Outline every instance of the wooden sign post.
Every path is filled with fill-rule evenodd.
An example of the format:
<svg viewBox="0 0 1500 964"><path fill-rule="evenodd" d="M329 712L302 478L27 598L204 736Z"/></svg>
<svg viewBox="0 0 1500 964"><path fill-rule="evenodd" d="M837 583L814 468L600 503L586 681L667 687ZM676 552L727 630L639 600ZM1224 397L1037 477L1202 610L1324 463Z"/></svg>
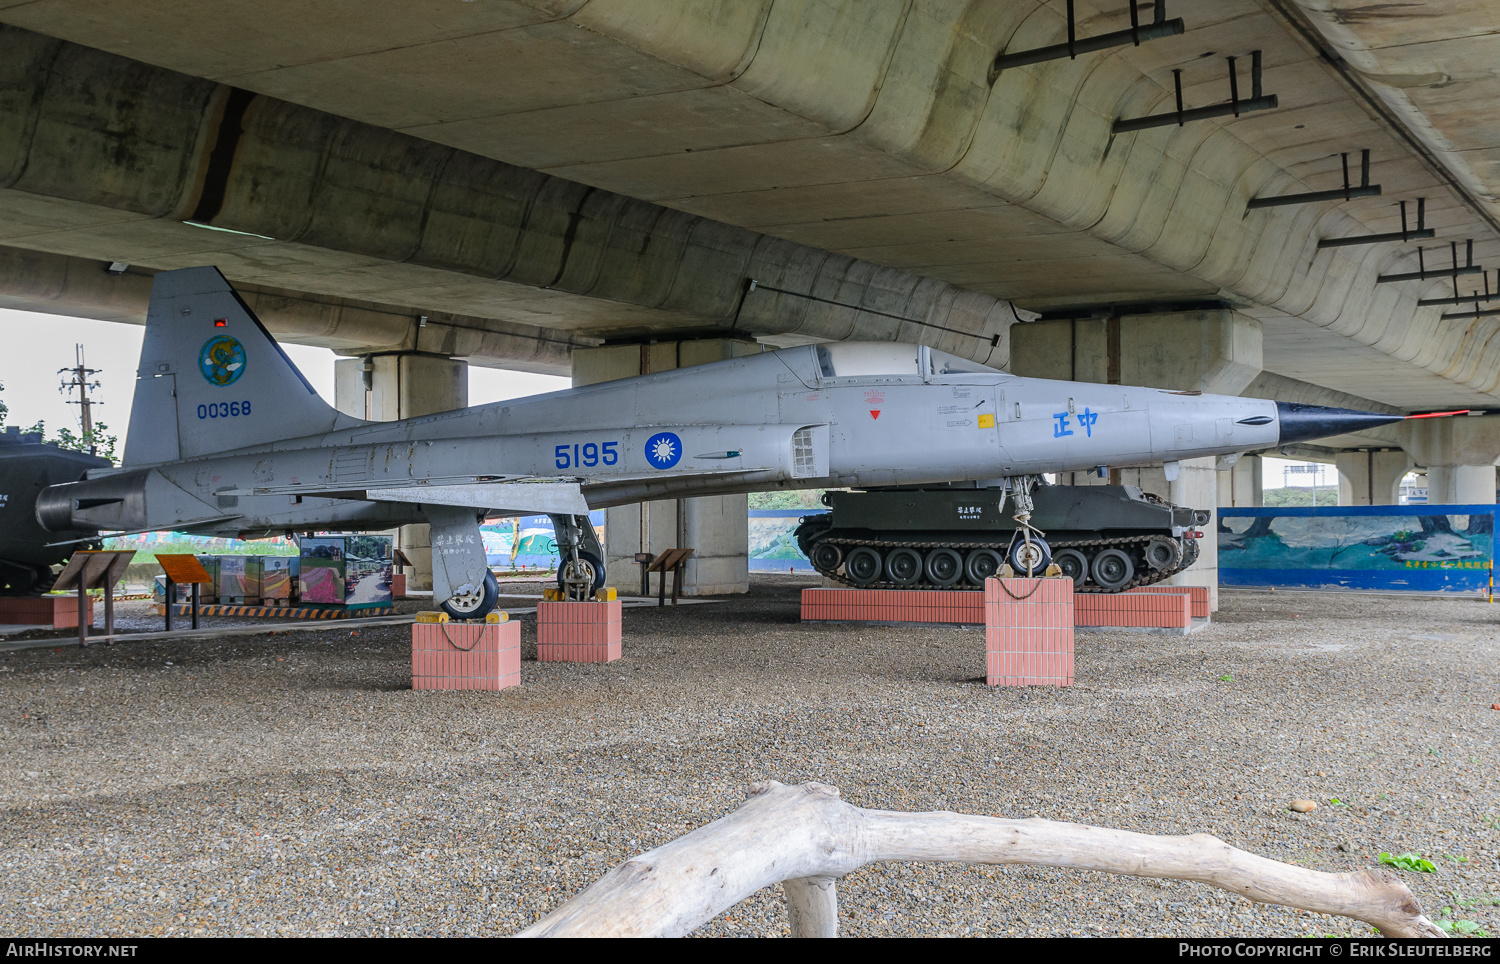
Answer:
<svg viewBox="0 0 1500 964"><path fill-rule="evenodd" d="M78 599L78 631L80 646L86 648L90 621L88 589L103 588L106 636L113 636L113 586L123 578L125 570L134 554L133 550L81 550L74 553L54 584L54 591L76 588Z"/></svg>
<svg viewBox="0 0 1500 964"><path fill-rule="evenodd" d="M674 606L678 603L684 568L688 558L696 551L691 548L672 548L657 557L647 566L646 573L655 572L660 573L658 600L658 606L664 605L667 574L672 573L672 601Z"/></svg>
<svg viewBox="0 0 1500 964"><path fill-rule="evenodd" d="M166 575L165 592L165 630L172 630L172 618L175 606L175 589L178 584L191 585L191 602L190 606L191 628L196 630L199 625L200 585L212 584L213 580L196 556L189 554L157 554L156 558Z"/></svg>

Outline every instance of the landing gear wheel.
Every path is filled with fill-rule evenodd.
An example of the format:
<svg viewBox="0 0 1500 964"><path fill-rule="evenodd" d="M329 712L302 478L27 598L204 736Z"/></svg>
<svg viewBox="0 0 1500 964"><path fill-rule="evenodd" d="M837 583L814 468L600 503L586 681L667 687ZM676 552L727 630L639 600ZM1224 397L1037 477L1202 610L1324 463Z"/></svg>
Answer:
<svg viewBox="0 0 1500 964"><path fill-rule="evenodd" d="M928 582L939 588L945 588L954 584L963 574L963 559L955 550L948 548L938 548L930 551L927 555L924 566L924 573Z"/></svg>
<svg viewBox="0 0 1500 964"><path fill-rule="evenodd" d="M1094 582L1106 591L1117 591L1125 587L1134 577L1135 568L1130 556L1118 548L1109 548L1098 553L1091 562L1090 573Z"/></svg>
<svg viewBox="0 0 1500 964"><path fill-rule="evenodd" d="M1040 538L1018 539L1012 544L1010 551L1010 564L1018 575L1040 575L1044 573L1051 560L1050 546Z"/></svg>
<svg viewBox="0 0 1500 964"><path fill-rule="evenodd" d="M812 552L811 561L815 568L823 572L834 573L843 560L843 552L836 544L824 542L817 545Z"/></svg>
<svg viewBox="0 0 1500 964"><path fill-rule="evenodd" d="M565 598L568 598L570 567L574 568L573 577L589 587L586 594L590 596L603 587L606 576L604 564L597 556L590 552L581 551L574 560L560 563L557 575L558 587L564 592Z"/></svg>
<svg viewBox="0 0 1500 964"><path fill-rule="evenodd" d="M975 550L969 554L965 561L964 568L965 577L969 583L982 587L986 579L997 574L1005 563L999 553L992 549L985 548Z"/></svg>
<svg viewBox="0 0 1500 964"><path fill-rule="evenodd" d="M1143 552L1146 563L1154 570L1173 569L1179 565L1183 556L1183 550L1181 544L1175 540L1162 536L1151 537L1147 543Z"/></svg>
<svg viewBox="0 0 1500 964"><path fill-rule="evenodd" d="M1081 588L1087 580L1089 569L1088 559L1078 550L1069 548L1058 551L1053 558L1054 563L1062 570L1062 574L1073 581L1075 589Z"/></svg>
<svg viewBox="0 0 1500 964"><path fill-rule="evenodd" d="M900 585L910 585L918 581L923 571L923 562L921 554L914 549L902 547L892 550L885 560L884 571L887 579Z"/></svg>
<svg viewBox="0 0 1500 964"><path fill-rule="evenodd" d="M441 603L441 608L452 619L462 620L481 619L495 607L499 595L497 580L493 573L487 571L481 586L472 588L467 592L457 593Z"/></svg>
<svg viewBox="0 0 1500 964"><path fill-rule="evenodd" d="M868 586L879 580L883 567L883 561L880 552L868 546L858 546L848 554L845 564L846 575L857 586Z"/></svg>

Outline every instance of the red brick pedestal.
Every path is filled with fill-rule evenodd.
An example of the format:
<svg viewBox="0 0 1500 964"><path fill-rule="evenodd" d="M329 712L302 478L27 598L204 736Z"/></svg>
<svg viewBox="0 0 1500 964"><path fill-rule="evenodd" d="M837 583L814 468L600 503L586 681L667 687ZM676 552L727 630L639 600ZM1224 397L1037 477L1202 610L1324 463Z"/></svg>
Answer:
<svg viewBox="0 0 1500 964"><path fill-rule="evenodd" d="M978 625L984 621L983 593L970 590L908 590L807 588L801 592L801 620L806 621L834 621Z"/></svg>
<svg viewBox="0 0 1500 964"><path fill-rule="evenodd" d="M1066 578L1016 578L1004 579L990 578L985 582L984 597L987 658L987 683L992 686L1023 686L1036 685L1069 686L1074 682L1074 594L1072 581Z"/></svg>
<svg viewBox="0 0 1500 964"><path fill-rule="evenodd" d="M67 595L52 595L36 597L0 597L0 624L13 625L50 625L55 629L74 628L78 626L78 599L76 593ZM92 626L94 601L91 595L88 599L86 619Z"/></svg>
<svg viewBox="0 0 1500 964"><path fill-rule="evenodd" d="M412 625L412 686L414 690L499 690L520 684L520 627L518 622L499 621L480 623L426 622L420 621Z"/></svg>
<svg viewBox="0 0 1500 964"><path fill-rule="evenodd" d="M621 658L621 639L622 602L615 599L607 601L543 601L538 604L538 661L609 662Z"/></svg>
<svg viewBox="0 0 1500 964"><path fill-rule="evenodd" d="M1191 618L1207 620L1211 618L1210 606L1209 587L1203 586L1174 586L1152 585L1128 590L1126 595L1137 593L1174 593L1188 596L1191 602L1190 614Z"/></svg>
<svg viewBox="0 0 1500 964"><path fill-rule="evenodd" d="M1132 591L1118 594L1078 594L1075 600L1075 625L1081 628L1149 629L1187 633L1192 627L1192 599L1187 593Z"/></svg>

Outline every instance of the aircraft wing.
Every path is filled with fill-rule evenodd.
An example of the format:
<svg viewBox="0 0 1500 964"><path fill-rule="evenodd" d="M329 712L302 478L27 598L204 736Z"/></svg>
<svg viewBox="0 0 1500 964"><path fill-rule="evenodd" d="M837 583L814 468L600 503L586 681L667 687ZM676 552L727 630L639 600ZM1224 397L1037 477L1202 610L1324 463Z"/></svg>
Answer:
<svg viewBox="0 0 1500 964"><path fill-rule="evenodd" d="M222 494L247 495L291 495L378 502L394 502L463 508L513 514L587 514L590 510L577 482L556 480L538 480L519 477L509 481L446 479L429 483L383 485L292 485L257 487L252 489L224 490Z"/></svg>
<svg viewBox="0 0 1500 964"><path fill-rule="evenodd" d="M526 514L587 515L589 508L578 483L565 482L477 483L372 488L365 491L364 498L368 501L418 503Z"/></svg>

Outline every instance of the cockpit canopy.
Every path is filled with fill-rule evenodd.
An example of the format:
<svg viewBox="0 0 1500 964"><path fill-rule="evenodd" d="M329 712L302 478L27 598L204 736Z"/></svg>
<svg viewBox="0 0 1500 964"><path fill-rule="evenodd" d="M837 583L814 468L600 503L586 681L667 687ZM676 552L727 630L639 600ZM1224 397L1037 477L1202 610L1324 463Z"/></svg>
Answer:
<svg viewBox="0 0 1500 964"><path fill-rule="evenodd" d="M921 346L882 342L836 342L814 346L820 374L824 378L894 375L998 374L998 370L948 353Z"/></svg>

